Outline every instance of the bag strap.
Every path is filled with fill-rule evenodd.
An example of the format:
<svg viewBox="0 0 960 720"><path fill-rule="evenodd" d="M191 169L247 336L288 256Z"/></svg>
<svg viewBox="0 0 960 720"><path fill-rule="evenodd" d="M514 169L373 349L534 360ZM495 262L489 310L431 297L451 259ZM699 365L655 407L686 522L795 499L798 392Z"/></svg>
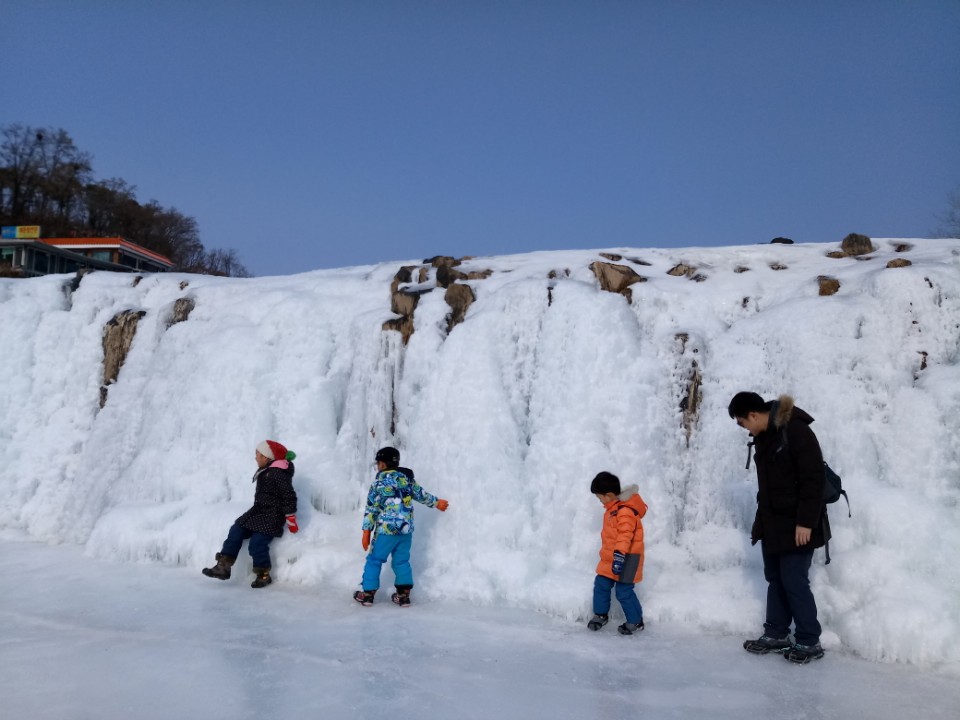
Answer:
<svg viewBox="0 0 960 720"><path fill-rule="evenodd" d="M841 489L840 489L839 493L843 496L845 500L848 507L848 517L852 517L852 513L850 507L849 499L845 490Z"/></svg>

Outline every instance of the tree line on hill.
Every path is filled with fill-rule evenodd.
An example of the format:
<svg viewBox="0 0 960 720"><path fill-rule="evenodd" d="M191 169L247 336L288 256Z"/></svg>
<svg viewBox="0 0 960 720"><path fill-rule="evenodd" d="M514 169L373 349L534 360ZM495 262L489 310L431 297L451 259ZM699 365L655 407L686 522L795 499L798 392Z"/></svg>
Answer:
<svg viewBox="0 0 960 720"><path fill-rule="evenodd" d="M170 258L178 271L247 278L250 274L233 249L206 249L201 241L197 221L172 207L163 207L155 199L143 204L136 199L135 187L122 179L95 180L93 175L91 154L78 149L65 129L37 128L18 123L3 127L0 148L0 225L40 225L45 237L121 237Z"/></svg>

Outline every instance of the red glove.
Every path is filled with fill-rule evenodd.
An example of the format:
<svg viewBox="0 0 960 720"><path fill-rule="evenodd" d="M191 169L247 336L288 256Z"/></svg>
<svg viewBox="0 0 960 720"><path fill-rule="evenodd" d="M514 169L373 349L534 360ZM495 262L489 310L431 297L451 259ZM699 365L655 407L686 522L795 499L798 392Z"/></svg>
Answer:
<svg viewBox="0 0 960 720"><path fill-rule="evenodd" d="M296 518L295 514L291 514L286 516L286 526L288 530L292 533L297 533L299 529Z"/></svg>
<svg viewBox="0 0 960 720"><path fill-rule="evenodd" d="M362 536L362 546L365 551L369 548L371 536L371 531L368 530L364 530Z"/></svg>
<svg viewBox="0 0 960 720"><path fill-rule="evenodd" d="M446 499L438 499L436 506L436 508L442 512L447 510L449 504Z"/></svg>

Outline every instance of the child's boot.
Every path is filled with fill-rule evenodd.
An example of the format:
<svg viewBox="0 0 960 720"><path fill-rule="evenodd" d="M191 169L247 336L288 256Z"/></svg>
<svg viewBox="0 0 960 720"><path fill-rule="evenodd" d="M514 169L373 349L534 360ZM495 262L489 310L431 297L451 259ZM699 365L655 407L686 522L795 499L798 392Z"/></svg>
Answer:
<svg viewBox="0 0 960 720"><path fill-rule="evenodd" d="M270 568L254 567L253 570L256 575L255 579L251 584L251 588L262 588L272 583L272 579L270 575Z"/></svg>
<svg viewBox="0 0 960 720"><path fill-rule="evenodd" d="M618 633L622 635L632 635L641 631L644 629L644 623L641 621L637 624L626 622L617 627Z"/></svg>
<svg viewBox="0 0 960 720"><path fill-rule="evenodd" d="M235 557L226 556L221 553L216 553L216 564L212 567L203 569L202 573L206 576L224 580L231 578L231 567L235 561Z"/></svg>
<svg viewBox="0 0 960 720"><path fill-rule="evenodd" d="M359 590L354 593L353 598L354 600L364 606L372 606L376 590L367 591Z"/></svg>
<svg viewBox="0 0 960 720"><path fill-rule="evenodd" d="M397 592L393 593L391 597L392 602L393 602L401 607L409 607L411 603L410 598L410 592L413 586L403 585L397 585Z"/></svg>
<svg viewBox="0 0 960 720"><path fill-rule="evenodd" d="M609 622L609 616L605 614L595 614L592 619L588 623L588 628L593 631L597 631Z"/></svg>

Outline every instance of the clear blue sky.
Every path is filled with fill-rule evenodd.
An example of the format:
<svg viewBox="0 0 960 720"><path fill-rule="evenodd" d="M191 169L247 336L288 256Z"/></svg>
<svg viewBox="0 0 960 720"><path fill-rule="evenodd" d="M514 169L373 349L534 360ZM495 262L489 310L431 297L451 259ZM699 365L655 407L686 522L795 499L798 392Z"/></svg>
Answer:
<svg viewBox="0 0 960 720"><path fill-rule="evenodd" d="M139 201L155 200L197 219L205 246L235 248L254 275L277 274L436 255L487 255L570 248L750 244L785 235L799 242L838 241L850 231L883 238L928 236L960 184L960 0L492 1L327 2L3 0L0 11L0 122L64 128L92 158L96 178L121 177L136 186Z"/></svg>

